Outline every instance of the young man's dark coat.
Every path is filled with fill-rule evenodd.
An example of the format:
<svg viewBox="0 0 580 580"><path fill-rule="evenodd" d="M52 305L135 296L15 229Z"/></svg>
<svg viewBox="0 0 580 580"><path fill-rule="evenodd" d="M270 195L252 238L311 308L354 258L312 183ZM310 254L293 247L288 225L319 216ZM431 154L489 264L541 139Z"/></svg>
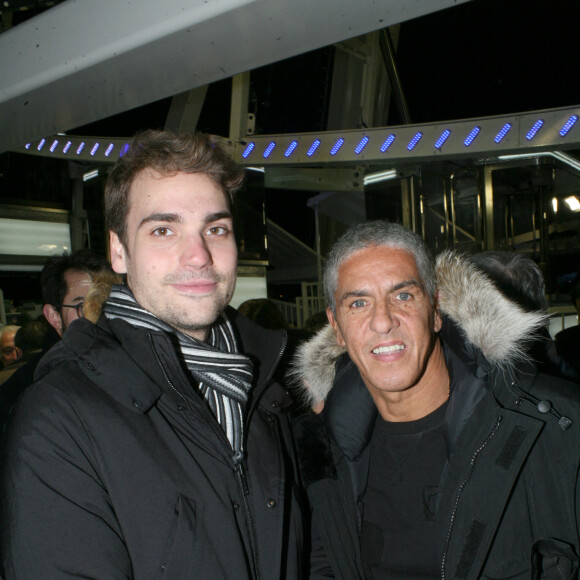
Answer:
<svg viewBox="0 0 580 580"><path fill-rule="evenodd" d="M84 319L73 322L62 340L39 365L39 381L27 390L15 410L2 451L2 494L0 520L2 524L2 562L6 580L62 578L162 580L273 578L301 578L303 552L302 508L295 480L294 459L286 411L291 403L287 391L274 379L285 345L284 333L262 329L230 308L226 311L238 336L240 350L253 360L255 376L245 419L247 460L241 467L235 467L227 437L201 398L194 390L181 366L170 338L164 333L136 328L119 319L109 321L102 317L96 325Z"/></svg>

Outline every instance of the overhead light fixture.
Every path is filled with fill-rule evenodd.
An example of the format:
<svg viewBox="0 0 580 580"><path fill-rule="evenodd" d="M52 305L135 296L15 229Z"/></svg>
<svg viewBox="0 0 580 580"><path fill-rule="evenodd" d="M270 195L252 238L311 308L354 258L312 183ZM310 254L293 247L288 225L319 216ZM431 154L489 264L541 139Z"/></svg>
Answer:
<svg viewBox="0 0 580 580"><path fill-rule="evenodd" d="M96 169L83 174L83 182L85 182L95 178L99 176L99 171L100 170Z"/></svg>
<svg viewBox="0 0 580 580"><path fill-rule="evenodd" d="M263 167L259 167L249 166L245 168L247 170L261 173L265 173L265 168Z"/></svg>
<svg viewBox="0 0 580 580"><path fill-rule="evenodd" d="M564 199L564 200L572 211L576 212L580 211L580 202L576 196L571 196Z"/></svg>
<svg viewBox="0 0 580 580"><path fill-rule="evenodd" d="M364 185L367 185L381 182L393 179L398 177L397 170L392 169L390 170L384 171L366 175L363 180Z"/></svg>

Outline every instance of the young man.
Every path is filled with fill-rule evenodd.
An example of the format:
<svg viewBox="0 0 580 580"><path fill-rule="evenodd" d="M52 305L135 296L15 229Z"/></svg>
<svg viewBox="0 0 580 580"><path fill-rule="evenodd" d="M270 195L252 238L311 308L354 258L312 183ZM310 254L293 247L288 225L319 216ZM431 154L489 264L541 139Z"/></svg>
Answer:
<svg viewBox="0 0 580 580"><path fill-rule="evenodd" d="M284 332L262 330L227 306L235 287L237 254L232 224L231 204L234 191L241 185L242 173L218 145L205 136L190 136L151 131L139 135L108 177L105 195L113 270L126 276L126 285L114 285L96 325L85 319L74 323L38 370L39 381L26 393L18 407L3 451L2 502L3 561L6 578L180 579L197 578L300 578L302 549L301 512L293 475L293 463L286 412L291 400L274 378L286 342Z"/></svg>
<svg viewBox="0 0 580 580"><path fill-rule="evenodd" d="M303 474L313 511L312 578L422 578L577 578L579 542L580 395L573 384L535 372L533 365L522 362L522 342L545 322L541 313L526 312L506 299L484 275L457 255L445 254L438 261L437 275L422 239L399 224L373 222L352 227L335 245L326 261L324 282L330 328L301 350L298 374L307 382L312 406L324 404L323 413L304 417L298 429ZM335 359L346 349L335 368Z"/></svg>

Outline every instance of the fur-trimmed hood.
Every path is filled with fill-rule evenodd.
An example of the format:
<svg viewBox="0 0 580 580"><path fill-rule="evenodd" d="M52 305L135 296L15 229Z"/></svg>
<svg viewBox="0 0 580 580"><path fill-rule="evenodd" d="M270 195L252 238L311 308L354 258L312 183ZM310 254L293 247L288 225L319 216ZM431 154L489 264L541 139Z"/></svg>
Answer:
<svg viewBox="0 0 580 580"><path fill-rule="evenodd" d="M447 251L438 256L436 263L438 294L438 305L442 314L453 322L459 329L468 346L475 348L490 366L509 367L527 358L525 352L526 345L547 322L547 314L540 312L527 312L503 296L490 279L473 265L467 258L451 251ZM313 406L325 400L333 384L336 360L347 350L337 345L333 329L328 325L312 338L299 347L294 358L291 378L303 384L309 405Z"/></svg>

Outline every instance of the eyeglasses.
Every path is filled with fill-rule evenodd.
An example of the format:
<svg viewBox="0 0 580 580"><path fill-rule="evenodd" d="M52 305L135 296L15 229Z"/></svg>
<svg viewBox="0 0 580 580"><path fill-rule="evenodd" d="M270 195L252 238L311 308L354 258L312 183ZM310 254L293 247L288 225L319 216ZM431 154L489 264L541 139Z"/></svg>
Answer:
<svg viewBox="0 0 580 580"><path fill-rule="evenodd" d="M84 315L84 302L80 302L80 303L73 305L62 304L62 308L66 307L75 309L78 317L83 319Z"/></svg>

